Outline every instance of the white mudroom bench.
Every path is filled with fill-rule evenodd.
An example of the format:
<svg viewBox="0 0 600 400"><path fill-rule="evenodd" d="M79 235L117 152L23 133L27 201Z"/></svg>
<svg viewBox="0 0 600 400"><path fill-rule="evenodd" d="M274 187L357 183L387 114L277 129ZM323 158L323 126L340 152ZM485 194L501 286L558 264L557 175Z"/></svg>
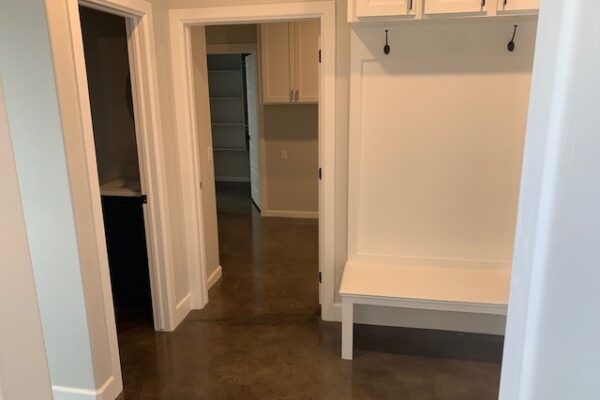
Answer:
<svg viewBox="0 0 600 400"><path fill-rule="evenodd" d="M357 262L348 262L345 267L340 288L340 293L342 300L342 359L351 360L353 356L353 338L354 304L430 310L499 315L506 315L507 309L510 278L510 271L506 269L408 266Z"/></svg>

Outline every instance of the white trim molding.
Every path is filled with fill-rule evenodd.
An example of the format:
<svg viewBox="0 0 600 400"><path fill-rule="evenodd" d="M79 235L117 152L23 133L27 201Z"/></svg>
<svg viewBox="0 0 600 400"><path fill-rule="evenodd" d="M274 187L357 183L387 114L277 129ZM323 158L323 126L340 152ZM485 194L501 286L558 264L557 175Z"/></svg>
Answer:
<svg viewBox="0 0 600 400"><path fill-rule="evenodd" d="M302 211L280 210L261 210L261 217L278 217L289 218L312 219L319 219L319 211Z"/></svg>
<svg viewBox="0 0 600 400"><path fill-rule="evenodd" d="M121 389L112 375L97 389L89 389L77 388L54 385L52 387L54 398L56 400L114 400L120 394Z"/></svg>
<svg viewBox="0 0 600 400"><path fill-rule="evenodd" d="M207 280L207 284L209 289L215 284L218 282L222 275L222 267L219 265L210 275Z"/></svg>
<svg viewBox="0 0 600 400"><path fill-rule="evenodd" d="M175 308L175 326L178 326L185 318L188 314L191 309L191 302L192 294L188 292L177 304Z"/></svg>
<svg viewBox="0 0 600 400"><path fill-rule="evenodd" d="M319 93L319 164L323 172L322 179L319 183L319 268L322 273L320 292L323 319L332 320L334 316L334 256L335 180L336 50L336 25L335 0L324 1L206 7L169 10L174 95L176 112L178 147L181 164L181 173L185 182L201 182L201 174L197 143L191 57L190 28L195 25L272 22L276 21L313 18L319 18L321 25L320 47L323 55L320 72ZM187 213L186 226L186 241L192 303L195 308L202 308L208 300L208 289L204 246L205 246L200 189L199 184L184 185L184 207Z"/></svg>

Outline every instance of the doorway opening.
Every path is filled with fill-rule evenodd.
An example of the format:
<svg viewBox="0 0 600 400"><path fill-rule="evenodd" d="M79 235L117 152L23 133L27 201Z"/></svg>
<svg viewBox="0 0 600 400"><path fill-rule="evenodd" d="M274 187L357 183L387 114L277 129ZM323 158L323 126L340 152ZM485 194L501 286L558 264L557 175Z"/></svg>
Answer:
<svg viewBox="0 0 600 400"><path fill-rule="evenodd" d="M335 251L336 133L336 59L335 28L336 24L335 1L321 1L320 2L230 6L224 7L176 9L170 11L171 45L172 65L177 67L173 72L173 84L178 142L177 149L182 172L191 177L197 184L184 187L182 202L186 212L186 258L188 262L192 296L200 308L208 303L208 280L210 276L208 256L209 247L213 247L210 241L217 237L207 220L211 215L206 209L207 195L211 191L202 183L212 181L206 176L212 172L207 165L207 153L212 154L201 140L211 135L207 77L206 58L206 39L194 40L194 36L205 36L203 27L232 24L256 24L314 19L319 21L319 47L321 58L317 69L318 121L318 186L318 256L319 274L313 280L319 282L319 301L321 305L321 317L326 321L339 320L341 310L335 303ZM279 98L289 100L294 93L286 89L283 96L279 92ZM265 216L265 198L261 195L261 211ZM267 185L261 178L260 189L264 192ZM204 79L193 79L200 74ZM214 203L217 196L212 196ZM192 268L199 265L201 269Z"/></svg>
<svg viewBox="0 0 600 400"><path fill-rule="evenodd" d="M253 24L192 26L191 34L200 154L208 153L207 162L201 160L203 191L203 214L206 242L207 285L210 289L224 275L218 291L211 291L210 300L225 304L247 296L262 298L261 304L252 306L267 312L278 307L277 302L293 307L319 309L319 98L319 42L320 22L317 18L297 21L284 21ZM202 118L208 116L211 124L202 124ZM212 242L210 237L218 237L218 243ZM253 277L251 284L247 284L248 275ZM206 115L205 105L209 106L210 114ZM291 302L280 302L286 296Z"/></svg>
<svg viewBox="0 0 600 400"><path fill-rule="evenodd" d="M256 208L260 211L260 174L258 122L258 116L257 67L256 52L224 54L207 52L207 64L211 118L211 124L214 168L216 182L244 183L249 184L251 199Z"/></svg>
<svg viewBox="0 0 600 400"><path fill-rule="evenodd" d="M149 268L144 205L146 201L141 182L139 149L137 137L131 77L130 59L126 18L80 5L79 10L83 42L98 175L100 188L102 211L115 317L118 328L133 323L154 326Z"/></svg>

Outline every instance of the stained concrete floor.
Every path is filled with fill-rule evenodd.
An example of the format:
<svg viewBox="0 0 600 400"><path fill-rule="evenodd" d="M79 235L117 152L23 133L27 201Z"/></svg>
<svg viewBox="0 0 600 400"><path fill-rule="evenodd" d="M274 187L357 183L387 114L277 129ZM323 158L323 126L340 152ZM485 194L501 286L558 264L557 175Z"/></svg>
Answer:
<svg viewBox="0 0 600 400"><path fill-rule="evenodd" d="M125 390L122 399L168 400L209 399L261 400L276 399L328 399L477 400L496 399L498 394L502 337L410 329L355 326L355 360L350 362L340 360L340 324L320 321L316 278L318 241L316 221L260 217L248 198L249 188L244 184L220 184L218 189L219 233L223 277L209 292L210 301L205 309L192 312L174 333L155 333L150 321L134 320L119 324L119 339Z"/></svg>

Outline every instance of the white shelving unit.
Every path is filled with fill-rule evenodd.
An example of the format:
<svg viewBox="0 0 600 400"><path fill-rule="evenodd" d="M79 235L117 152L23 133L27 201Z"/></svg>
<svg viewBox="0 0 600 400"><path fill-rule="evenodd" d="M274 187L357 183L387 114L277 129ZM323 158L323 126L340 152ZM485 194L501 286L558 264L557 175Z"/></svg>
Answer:
<svg viewBox="0 0 600 400"><path fill-rule="evenodd" d="M247 151L245 106L244 99L244 84L243 79L242 56L238 54L208 55L209 90L211 110L211 116L213 131L213 147L215 151Z"/></svg>
<svg viewBox="0 0 600 400"><path fill-rule="evenodd" d="M214 54L208 56L209 97L210 101L212 134L216 180L230 176L240 177L249 174L246 167L242 172L242 166L249 166L248 156L247 123L244 82L243 54Z"/></svg>

